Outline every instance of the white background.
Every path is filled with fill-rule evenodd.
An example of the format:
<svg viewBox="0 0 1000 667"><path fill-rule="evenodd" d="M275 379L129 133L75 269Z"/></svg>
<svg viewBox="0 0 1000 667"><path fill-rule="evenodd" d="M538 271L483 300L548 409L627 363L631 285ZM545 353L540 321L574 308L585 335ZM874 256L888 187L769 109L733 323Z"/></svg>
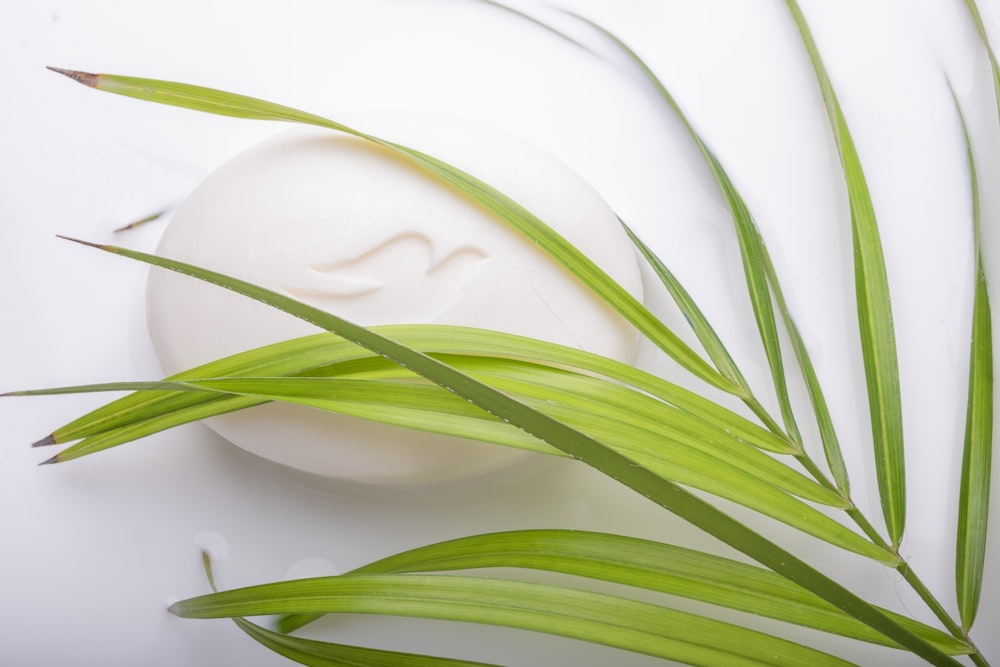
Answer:
<svg viewBox="0 0 1000 667"><path fill-rule="evenodd" d="M279 128L269 124L209 117L89 91L44 69L45 65L180 80L233 90L332 115L370 109L426 110L479 119L524 136L573 166L649 241L701 301L761 395L768 383L743 293L732 228L715 187L682 129L648 90L616 67L495 8L464 0L319 0L144 3L106 0L18 2L0 5L0 72L4 87L0 116L0 390L155 377L158 373L144 328L144 268L54 239L56 233L150 250L163 223L115 236L113 228L179 202L216 164ZM15 665L283 665L227 622L181 621L164 611L171 601L207 591L197 554L200 546L216 553L220 585L229 587L295 576L338 572L401 549L484 530L538 527L603 529L703 546L710 540L578 465L553 465L536 474L467 487L354 497L253 458L196 424L64 466L35 466L51 454L26 445L101 401L101 397L3 398L0 410L0 663ZM910 502L905 554L948 607L953 609L951 561L971 296L970 211L964 151L946 77L970 114L986 183L995 182L1000 147L987 62L961 0L848 0L803 3L857 141L879 215L896 311L906 416ZM633 0L610 3L565 0L559 4L595 19L630 42L658 72L740 186L766 237L827 390L854 477L855 495L869 516L877 517L850 281L848 212L837 159L814 78L784 4L776 0ZM526 665L654 665L652 659L521 633L408 621L349 618L325 629L341 640ZM897 576L759 521L758 526L881 604L928 617ZM988 571L976 637L987 654L1000 661L1000 568ZM790 634L865 664L914 664L910 657L794 630ZM639 362L678 379L682 374L644 349ZM990 266L1000 263L1000 235L988 228ZM990 561L1000 553L995 492ZM986 225L994 228L1000 208L988 201ZM577 24L562 21L580 39L595 39ZM537 2L518 5L560 21Z"/></svg>

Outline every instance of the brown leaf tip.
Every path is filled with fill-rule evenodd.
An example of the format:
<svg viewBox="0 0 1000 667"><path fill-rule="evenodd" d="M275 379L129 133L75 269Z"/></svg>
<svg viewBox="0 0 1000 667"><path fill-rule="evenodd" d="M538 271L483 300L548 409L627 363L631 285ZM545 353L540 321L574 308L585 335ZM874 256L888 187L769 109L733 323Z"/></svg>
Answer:
<svg viewBox="0 0 1000 667"><path fill-rule="evenodd" d="M97 87L98 79L99 75L85 72L65 69L48 66L47 69L58 73L68 77L82 84L93 88Z"/></svg>
<svg viewBox="0 0 1000 667"><path fill-rule="evenodd" d="M107 246L82 240L58 234L55 236L60 239L68 241L86 246L104 250Z"/></svg>
<svg viewBox="0 0 1000 667"><path fill-rule="evenodd" d="M58 454L50 458L39 463L40 466L44 465L48 465L55 464L61 462L60 456Z"/></svg>
<svg viewBox="0 0 1000 667"><path fill-rule="evenodd" d="M48 446L56 444L56 438L51 434L31 444L31 448Z"/></svg>
<svg viewBox="0 0 1000 667"><path fill-rule="evenodd" d="M157 220L165 215L169 210L164 210L146 216L124 225L113 230L113 233L120 233L134 229L138 227Z"/></svg>

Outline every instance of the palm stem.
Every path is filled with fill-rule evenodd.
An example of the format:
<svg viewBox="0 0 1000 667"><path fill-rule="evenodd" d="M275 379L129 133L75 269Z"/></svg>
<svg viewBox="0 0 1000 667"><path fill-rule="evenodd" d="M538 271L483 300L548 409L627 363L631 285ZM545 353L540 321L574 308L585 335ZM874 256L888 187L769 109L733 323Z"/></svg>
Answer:
<svg viewBox="0 0 1000 667"><path fill-rule="evenodd" d="M899 560L895 568L942 624L955 638L965 642L976 651L969 657L979 667L988 667L988 663L978 651L968 634L952 617L936 597L922 581L909 564L881 535L862 512L855 506L849 495L837 487L805 452L795 457L799 462L813 477L817 482L841 494L847 502L851 503L852 507L844 511L874 544L897 555Z"/></svg>
<svg viewBox="0 0 1000 667"><path fill-rule="evenodd" d="M817 482L841 495L852 507L844 511L870 540L878 546L896 554L899 560L895 568L947 630L956 638L966 643L975 650L969 657L978 667L989 667L989 664L975 646L968 634L952 617L936 597L923 582L904 558L898 554L898 550L888 543L867 518L854 504L848 492L838 487L803 450L794 457ZM745 402L772 432L800 447L777 423L763 407L751 395Z"/></svg>
<svg viewBox="0 0 1000 667"><path fill-rule="evenodd" d="M812 477L820 484L841 496L845 501L851 504L852 511L855 506L850 496L849 492L837 486L836 483L829 479L822 470L804 450L800 454L796 454L795 458Z"/></svg>
<svg viewBox="0 0 1000 667"><path fill-rule="evenodd" d="M919 577L907 561L900 556L899 561L895 568L911 588L921 599L947 630L956 638L966 643L975 650L970 657L977 666L984 667L989 667L988 663L975 646L968 634L953 618L930 590ZM847 514L872 542L880 547L898 554L894 548L888 544L860 510L855 508L846 510Z"/></svg>
<svg viewBox="0 0 1000 667"><path fill-rule="evenodd" d="M798 451L802 450L801 443L792 438L774 418L770 414L766 409L747 388L747 393L743 398L744 403L760 420L763 426L784 440Z"/></svg>
<svg viewBox="0 0 1000 667"><path fill-rule="evenodd" d="M978 667L989 667L989 663L974 644L967 632L955 621L913 570L905 561L901 560L896 569L913 590L918 594L928 607L939 619L953 636L967 643L975 650L969 657Z"/></svg>

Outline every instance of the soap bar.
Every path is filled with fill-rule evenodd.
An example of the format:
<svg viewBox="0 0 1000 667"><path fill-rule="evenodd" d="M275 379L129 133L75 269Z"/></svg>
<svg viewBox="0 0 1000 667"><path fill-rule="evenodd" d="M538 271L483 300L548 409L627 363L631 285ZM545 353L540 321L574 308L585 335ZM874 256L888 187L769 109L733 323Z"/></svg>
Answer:
<svg viewBox="0 0 1000 667"><path fill-rule="evenodd" d="M578 347L624 361L632 360L638 338L630 326L562 267L499 218L387 148L344 134L317 128L298 128L281 134L233 158L205 179L176 212L162 237L157 253L231 275L288 295L362 325L398 323L451 323L505 331ZM464 478L502 468L529 455L514 449L387 426L302 407L274 403L206 420L209 427L239 447L280 464L325 477L370 484L419 484ZM486 181L530 210L572 242L636 296L641 296L641 281L634 250L614 214L589 185L565 165L529 143L489 126L437 116L390 113L353 115L347 124L438 157ZM148 282L148 322L153 344L165 374L171 374L233 353L317 331L314 326L240 296L181 275L153 269Z"/></svg>

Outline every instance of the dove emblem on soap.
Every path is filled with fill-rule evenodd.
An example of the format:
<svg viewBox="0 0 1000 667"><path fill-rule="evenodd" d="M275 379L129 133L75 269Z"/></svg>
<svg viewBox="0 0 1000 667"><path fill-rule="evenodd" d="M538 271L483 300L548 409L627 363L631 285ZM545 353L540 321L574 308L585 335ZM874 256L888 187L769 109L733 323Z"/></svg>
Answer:
<svg viewBox="0 0 1000 667"><path fill-rule="evenodd" d="M420 216L411 215L419 223L400 231L398 223L373 225L370 219L364 233L344 234L325 242L308 241L294 247L264 252L252 251L247 265L251 280L272 284L292 297L321 308L350 315L350 310L363 309L365 319L379 319L380 314L399 320L429 322L435 320L452 304L459 300L469 277L481 263L489 259L489 252L474 244L435 238L433 230L442 228L441 221L431 221L437 224L419 224ZM331 229L343 229L343 222L328 220L321 223ZM301 222L294 225L279 225L277 229L302 228ZM382 233L373 235L371 225L381 229ZM257 248L266 247L258 240Z"/></svg>

